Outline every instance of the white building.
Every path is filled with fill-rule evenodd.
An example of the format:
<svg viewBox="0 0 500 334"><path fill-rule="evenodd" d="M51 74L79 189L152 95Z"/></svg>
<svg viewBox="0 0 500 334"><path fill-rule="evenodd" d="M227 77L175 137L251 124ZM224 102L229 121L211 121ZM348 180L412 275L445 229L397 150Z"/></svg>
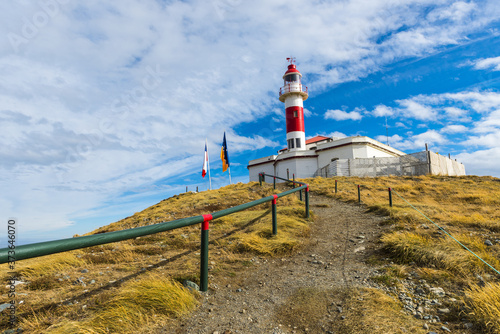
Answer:
<svg viewBox="0 0 500 334"><path fill-rule="evenodd" d="M308 89L301 84L301 76L291 58L290 63L286 72L283 76L284 85L280 90L279 100L285 103L287 136L287 148L280 150L277 155L273 155L250 161L248 165L250 181L259 181L259 172L286 178L307 178L320 175L326 177L335 175L350 176L409 175L437 174L446 175L465 175L465 169L462 164L442 156L436 157L436 154L426 151L410 155L368 137L361 136L341 138L318 136L305 140L305 133L303 109L303 101L308 98Z"/></svg>

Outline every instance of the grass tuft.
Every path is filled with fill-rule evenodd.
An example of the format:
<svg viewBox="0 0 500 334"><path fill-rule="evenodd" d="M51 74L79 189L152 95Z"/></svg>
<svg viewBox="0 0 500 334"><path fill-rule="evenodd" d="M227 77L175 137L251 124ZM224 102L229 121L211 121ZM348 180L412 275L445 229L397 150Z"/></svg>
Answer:
<svg viewBox="0 0 500 334"><path fill-rule="evenodd" d="M476 321L480 323L487 332L494 333L500 333L500 283L493 283L482 287L475 285L470 286L470 289L466 293L465 302L470 310L470 313Z"/></svg>

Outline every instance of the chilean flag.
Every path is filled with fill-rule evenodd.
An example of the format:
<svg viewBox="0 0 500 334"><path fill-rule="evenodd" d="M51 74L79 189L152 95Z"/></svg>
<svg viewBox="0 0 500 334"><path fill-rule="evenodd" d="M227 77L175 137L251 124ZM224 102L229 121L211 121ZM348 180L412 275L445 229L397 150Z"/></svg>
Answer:
<svg viewBox="0 0 500 334"><path fill-rule="evenodd" d="M203 164L202 177L204 178L207 173L208 169L208 158L207 143L206 141L205 146L204 160Z"/></svg>

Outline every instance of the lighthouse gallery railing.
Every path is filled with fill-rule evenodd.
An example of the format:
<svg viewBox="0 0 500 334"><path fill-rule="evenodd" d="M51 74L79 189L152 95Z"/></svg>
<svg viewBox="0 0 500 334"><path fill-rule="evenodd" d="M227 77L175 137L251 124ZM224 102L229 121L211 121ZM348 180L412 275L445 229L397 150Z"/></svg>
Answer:
<svg viewBox="0 0 500 334"><path fill-rule="evenodd" d="M304 92L307 94L308 94L308 90L307 86L303 86L302 84L286 84L286 85L280 88L279 96L280 96L286 93L295 92Z"/></svg>

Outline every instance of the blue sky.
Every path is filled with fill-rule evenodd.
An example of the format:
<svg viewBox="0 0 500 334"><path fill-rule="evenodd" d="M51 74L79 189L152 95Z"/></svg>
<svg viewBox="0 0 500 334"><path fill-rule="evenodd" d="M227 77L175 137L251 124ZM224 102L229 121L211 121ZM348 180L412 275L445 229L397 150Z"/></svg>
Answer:
<svg viewBox="0 0 500 334"><path fill-rule="evenodd" d="M272 154L285 145L284 105L277 98L287 64L286 57L295 56L310 98L304 102L306 136L325 135L341 136L366 135L409 153L423 150L426 142L435 153L448 154L465 164L467 174L500 176L500 8L495 1L394 0L270 1L215 0L203 1L178 1L128 0L122 1L19 0L0 3L0 115L2 146L0 150L0 220L16 217L20 223L19 242L49 240L84 233L130 215L176 193L209 186L201 177L204 143L207 137L214 188L228 184L228 173L222 174L219 156L222 135L226 130L233 182L248 181L247 161Z"/></svg>

